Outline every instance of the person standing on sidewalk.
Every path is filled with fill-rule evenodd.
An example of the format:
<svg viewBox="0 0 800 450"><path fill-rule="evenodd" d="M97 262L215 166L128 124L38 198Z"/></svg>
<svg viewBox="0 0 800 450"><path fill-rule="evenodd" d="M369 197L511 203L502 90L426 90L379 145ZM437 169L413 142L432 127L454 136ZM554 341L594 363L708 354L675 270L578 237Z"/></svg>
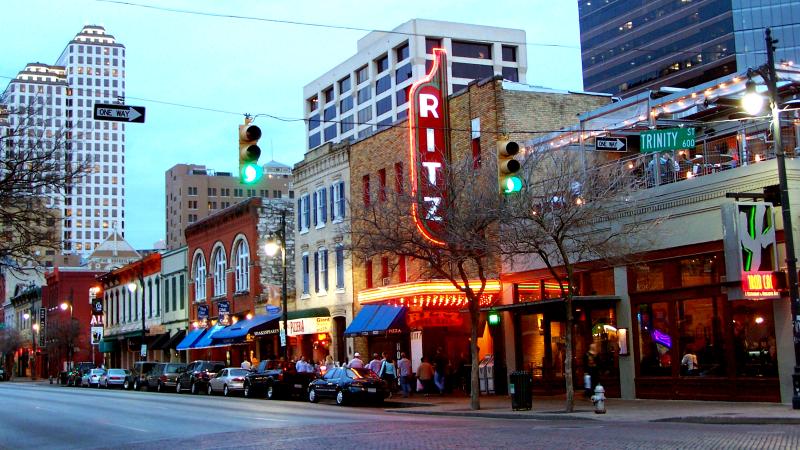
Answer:
<svg viewBox="0 0 800 450"><path fill-rule="evenodd" d="M434 370L433 365L429 363L427 357L422 357L421 362L417 369L417 377L422 387L425 397L428 397L433 390L434 386Z"/></svg>
<svg viewBox="0 0 800 450"><path fill-rule="evenodd" d="M361 368L365 367L363 362L360 358L360 354L359 352L355 352L353 357L351 361L349 362L348 367L351 368Z"/></svg>
<svg viewBox="0 0 800 450"><path fill-rule="evenodd" d="M412 370L412 365L405 352L401 352L401 358L398 360L397 365L399 376L399 382L402 392L403 398L408 398L411 392Z"/></svg>
<svg viewBox="0 0 800 450"><path fill-rule="evenodd" d="M449 361L443 352L443 350L440 346L437 350L434 360L434 367L435 369L434 380L437 387L441 396L445 393L446 385L446 376L449 364Z"/></svg>
<svg viewBox="0 0 800 450"><path fill-rule="evenodd" d="M373 353L373 358L368 364L368 368L374 372L374 373L379 374L382 365L382 361L380 358L378 353L376 352L377 353Z"/></svg>
<svg viewBox="0 0 800 450"><path fill-rule="evenodd" d="M388 387L389 391L389 398L392 398L393 393L396 389L396 385L397 371L395 364L391 356L387 356L383 359L379 374L380 378L387 382Z"/></svg>

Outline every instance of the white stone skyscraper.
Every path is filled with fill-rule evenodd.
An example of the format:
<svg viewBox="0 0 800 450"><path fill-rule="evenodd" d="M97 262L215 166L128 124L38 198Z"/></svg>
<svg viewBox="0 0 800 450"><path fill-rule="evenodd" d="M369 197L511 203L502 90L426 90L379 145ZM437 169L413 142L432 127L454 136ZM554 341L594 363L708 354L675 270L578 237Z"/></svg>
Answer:
<svg viewBox="0 0 800 450"><path fill-rule="evenodd" d="M124 236L125 227L124 206L125 184L124 160L125 148L125 125L121 123L93 120L93 104L98 103L125 103L125 47L108 34L102 26L86 25L68 44L54 65L31 63L12 80L0 98L0 103L5 104L9 111L19 111L34 105L37 112L36 131L45 137L63 137L65 147L70 150L74 161L91 161L92 171L78 183L65 189L63 204L49 203L61 208L63 213L62 232L64 253L89 254L115 231ZM16 121L24 120L18 113ZM14 121L14 114L10 114L10 122Z"/></svg>

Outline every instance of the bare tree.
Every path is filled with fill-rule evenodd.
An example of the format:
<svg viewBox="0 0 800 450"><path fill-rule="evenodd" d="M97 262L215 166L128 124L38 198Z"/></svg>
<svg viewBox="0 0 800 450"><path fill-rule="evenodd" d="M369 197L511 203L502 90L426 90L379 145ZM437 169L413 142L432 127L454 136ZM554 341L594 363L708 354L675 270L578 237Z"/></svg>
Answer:
<svg viewBox="0 0 800 450"><path fill-rule="evenodd" d="M384 255L412 258L417 262L417 276L421 279L445 279L466 296L470 318L471 388L471 409L480 409L478 372L479 352L477 343L481 302L488 280L498 276L500 263L493 239L488 239L498 222L499 216L498 188L495 168L490 166L477 167L473 159L445 164L440 175L446 181L433 196L444 199L434 209L432 204L421 197L413 197L405 185L398 191L379 191L367 205L350 205L353 212L350 228L351 242L350 249L359 260ZM417 219L438 217L435 226L436 243L425 237L415 225L412 210L416 211Z"/></svg>
<svg viewBox="0 0 800 450"><path fill-rule="evenodd" d="M573 327L573 301L577 293L575 280L576 266L580 262L598 261L613 264L622 263L646 244L648 239L647 231L657 224L640 220L637 211L636 180L632 171L620 162L605 162L602 156L570 150L548 150L544 151L529 151L522 165L523 190L517 194L508 197L504 203L502 252L514 264L544 266L559 285L566 312L566 346L565 357L566 411L571 412L574 406L573 369L572 365L574 348Z"/></svg>
<svg viewBox="0 0 800 450"><path fill-rule="evenodd" d="M0 354L3 354L6 373L6 377L9 377L11 373L11 367L10 365L13 360L13 354L20 348L21 342L21 338L18 330L14 328L7 328L0 329Z"/></svg>
<svg viewBox="0 0 800 450"><path fill-rule="evenodd" d="M61 236L56 226L62 218L61 211L62 199L87 172L95 169L88 160L78 161L73 155L71 147L72 133L65 125L59 127L53 119L44 115L44 108L37 99L29 106L11 110L2 110L0 117L0 238L0 269L26 270L39 268L42 253L49 249L60 253L62 246Z"/></svg>
<svg viewBox="0 0 800 450"><path fill-rule="evenodd" d="M78 319L72 318L49 320L46 329L46 347L51 372L53 369L53 364L57 364L60 360L69 361L72 357L72 352L79 339L80 329L80 324Z"/></svg>

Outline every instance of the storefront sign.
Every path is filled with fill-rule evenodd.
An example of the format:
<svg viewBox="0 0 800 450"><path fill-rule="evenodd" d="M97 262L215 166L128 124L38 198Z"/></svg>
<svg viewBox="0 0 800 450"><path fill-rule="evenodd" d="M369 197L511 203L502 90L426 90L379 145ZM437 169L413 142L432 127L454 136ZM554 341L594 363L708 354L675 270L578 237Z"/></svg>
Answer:
<svg viewBox="0 0 800 450"><path fill-rule="evenodd" d="M458 327L463 325L464 319L462 314L454 312L436 311L424 311L422 312L408 312L407 317L407 324L409 328L417 329L429 327Z"/></svg>
<svg viewBox="0 0 800 450"><path fill-rule="evenodd" d="M780 298L780 293L778 289L777 275L773 272L756 272L754 273L745 273L742 277L742 287L746 298L756 299Z"/></svg>
<svg viewBox="0 0 800 450"><path fill-rule="evenodd" d="M101 326L97 327L91 327L91 345L99 345L99 344L103 337L103 328L104 327Z"/></svg>
<svg viewBox="0 0 800 450"><path fill-rule="evenodd" d="M394 306L408 306L412 308L437 307L447 307L462 308L468 306L468 300L465 294L451 294L447 295L416 295L408 297L402 297L396 300L390 301L387 303ZM496 294L485 294L480 297L479 303L481 307L489 306L493 304L497 298Z"/></svg>
<svg viewBox="0 0 800 450"><path fill-rule="evenodd" d="M46 308L39 308L38 318L39 322L38 343L40 347L44 347L46 344L46 331L47 313Z"/></svg>
<svg viewBox="0 0 800 450"><path fill-rule="evenodd" d="M252 335L256 337L271 335L280 333L278 328L273 328L275 329L260 330L253 332Z"/></svg>
<svg viewBox="0 0 800 450"><path fill-rule="evenodd" d="M645 131L640 134L640 152L645 153L679 150L680 149L693 149L695 146L695 128L671 128L667 129Z"/></svg>
<svg viewBox="0 0 800 450"><path fill-rule="evenodd" d="M198 320L200 328L206 328L209 316L209 309L208 305L198 305L197 309L198 313Z"/></svg>
<svg viewBox="0 0 800 450"><path fill-rule="evenodd" d="M449 137L449 113L447 99L447 64L445 49L433 48L434 64L427 76L419 80L412 85L409 92L410 108L409 116L410 170L410 179L412 194L416 201L412 202L412 217L420 233L427 239L439 245L445 245L440 237L442 217L440 212L447 200L444 195L446 182L443 171L450 158Z"/></svg>
<svg viewBox="0 0 800 450"><path fill-rule="evenodd" d="M305 318L289 320L288 323L288 335L292 336L308 334L329 333L331 330L332 317L312 317L310 318Z"/></svg>
<svg viewBox="0 0 800 450"><path fill-rule="evenodd" d="M220 325L226 326L230 325L230 307L229 302L225 301L218 302L219 322Z"/></svg>

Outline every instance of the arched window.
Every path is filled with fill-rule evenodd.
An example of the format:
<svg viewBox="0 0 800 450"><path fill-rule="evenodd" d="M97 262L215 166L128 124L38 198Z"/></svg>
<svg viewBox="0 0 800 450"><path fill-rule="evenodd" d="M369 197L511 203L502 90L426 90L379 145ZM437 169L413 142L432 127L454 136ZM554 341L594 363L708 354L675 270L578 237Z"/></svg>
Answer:
<svg viewBox="0 0 800 450"><path fill-rule="evenodd" d="M197 254L194 263L194 273L195 295L195 301L203 301L206 297L206 267L204 258L202 254Z"/></svg>
<svg viewBox="0 0 800 450"><path fill-rule="evenodd" d="M235 286L236 292L242 292L249 291L249 266L250 262L249 253L249 249L246 240L242 239L237 242L234 253L235 257Z"/></svg>
<svg viewBox="0 0 800 450"><path fill-rule="evenodd" d="M214 293L214 297L223 296L226 294L226 278L225 274L227 266L223 247L218 247L213 254L213 271Z"/></svg>

